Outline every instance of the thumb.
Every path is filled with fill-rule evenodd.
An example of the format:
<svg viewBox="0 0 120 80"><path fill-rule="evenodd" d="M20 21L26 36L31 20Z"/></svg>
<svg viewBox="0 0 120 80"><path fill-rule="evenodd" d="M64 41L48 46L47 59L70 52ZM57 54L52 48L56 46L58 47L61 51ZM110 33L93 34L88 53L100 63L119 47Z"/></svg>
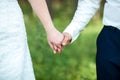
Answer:
<svg viewBox="0 0 120 80"><path fill-rule="evenodd" d="M64 36L64 38L62 42L62 45L65 46L68 44L68 37L67 36L63 34Z"/></svg>
<svg viewBox="0 0 120 80"><path fill-rule="evenodd" d="M62 45L65 46L69 44L71 42L72 38L70 34L66 32L63 33L64 37L64 38L62 42Z"/></svg>

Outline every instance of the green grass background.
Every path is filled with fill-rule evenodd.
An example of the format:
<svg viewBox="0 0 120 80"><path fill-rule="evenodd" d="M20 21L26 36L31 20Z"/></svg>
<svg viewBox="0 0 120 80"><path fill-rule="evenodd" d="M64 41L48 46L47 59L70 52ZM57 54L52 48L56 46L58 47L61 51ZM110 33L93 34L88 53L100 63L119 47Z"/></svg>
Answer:
<svg viewBox="0 0 120 80"><path fill-rule="evenodd" d="M71 44L63 49L63 51L61 55L55 55L49 46L47 42L46 34L44 29L42 25L38 19L32 11L31 8L28 7L23 9L25 23L26 27L28 42L31 54L34 70L36 78L36 80L96 80L96 67L95 63L96 49L96 40L99 33L103 26L101 20L92 19L88 25L86 27L80 34L76 41ZM53 19L54 24L58 30L62 32L68 24L69 24L72 17L70 18L65 15L61 14L62 15L57 16L54 18Z"/></svg>

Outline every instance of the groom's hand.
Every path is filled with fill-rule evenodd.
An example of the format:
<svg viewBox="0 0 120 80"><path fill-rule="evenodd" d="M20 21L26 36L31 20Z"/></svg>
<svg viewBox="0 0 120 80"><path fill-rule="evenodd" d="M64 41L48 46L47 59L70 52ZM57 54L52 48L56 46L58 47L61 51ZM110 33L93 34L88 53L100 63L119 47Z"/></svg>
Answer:
<svg viewBox="0 0 120 80"><path fill-rule="evenodd" d="M63 32L64 40L63 38L62 45L63 47L68 45L68 43L69 45L72 39L72 36L68 33L67 32Z"/></svg>

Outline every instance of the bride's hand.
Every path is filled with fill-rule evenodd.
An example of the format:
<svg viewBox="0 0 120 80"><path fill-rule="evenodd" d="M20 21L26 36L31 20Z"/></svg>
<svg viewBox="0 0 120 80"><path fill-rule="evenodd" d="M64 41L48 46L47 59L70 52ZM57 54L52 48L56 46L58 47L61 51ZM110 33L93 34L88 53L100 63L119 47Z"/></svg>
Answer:
<svg viewBox="0 0 120 80"><path fill-rule="evenodd" d="M47 32L47 36L48 42L51 48L52 48L55 54L57 52L60 53L62 52L62 41L64 37L62 33L61 33L55 29L52 29L48 34Z"/></svg>

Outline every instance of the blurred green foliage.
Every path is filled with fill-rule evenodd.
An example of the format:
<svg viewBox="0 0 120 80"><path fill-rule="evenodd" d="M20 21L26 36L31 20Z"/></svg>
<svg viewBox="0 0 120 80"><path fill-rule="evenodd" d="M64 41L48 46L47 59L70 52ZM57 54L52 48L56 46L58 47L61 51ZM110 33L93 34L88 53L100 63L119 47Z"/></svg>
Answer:
<svg viewBox="0 0 120 80"><path fill-rule="evenodd" d="M56 54L56 55L53 53L47 42L47 38L46 34L42 25L36 16L33 12L29 4L27 3L20 3L24 14L25 23L27 32L28 42L30 50L33 63L34 70L35 72L36 80L96 80L96 68L95 64L96 48L96 39L102 27L102 23L100 19L92 19L85 29L80 35L78 39L73 43L63 49L63 51L61 55ZM54 11L54 13L59 14L58 16L54 16L53 19L54 24L58 30L62 32L69 23L72 18L72 17L74 13L74 9L69 6L71 8L67 8L71 10L67 10L63 7L59 9ZM69 11L67 13L67 15L65 11ZM69 4L70 6L70 3ZM72 6L72 3L71 4ZM65 12L62 12L63 11ZM71 15L68 15L69 14Z"/></svg>

